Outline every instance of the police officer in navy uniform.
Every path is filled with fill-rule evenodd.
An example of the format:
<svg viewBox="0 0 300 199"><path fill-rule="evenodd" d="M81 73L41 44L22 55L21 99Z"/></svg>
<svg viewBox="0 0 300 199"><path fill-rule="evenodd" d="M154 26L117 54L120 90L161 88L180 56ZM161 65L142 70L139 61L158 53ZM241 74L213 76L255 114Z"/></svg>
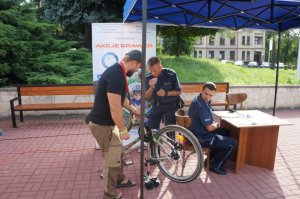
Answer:
<svg viewBox="0 0 300 199"><path fill-rule="evenodd" d="M170 69L162 68L162 66L159 57L153 57L148 60L147 65L150 72L146 77L146 90L145 95L146 99L152 100L152 108L148 120L147 125L152 129L159 129L160 123L163 116L165 120L165 125L176 124L176 120L175 113L178 108L178 102L179 96L181 92L180 84L177 78L176 72Z"/></svg>
<svg viewBox="0 0 300 199"><path fill-rule="evenodd" d="M237 143L234 138L229 137L229 133L228 129L220 128L219 123L213 120L213 112L210 103L211 99L215 93L216 89L217 89L215 84L211 82L206 82L203 86L202 91L199 95L194 98L190 106L188 115L191 119L191 124L189 128L192 133L196 136L200 143L202 147L211 148L211 160L210 164L211 166L210 170L218 174L222 175L226 175L226 171L224 167L231 153L236 150Z"/></svg>

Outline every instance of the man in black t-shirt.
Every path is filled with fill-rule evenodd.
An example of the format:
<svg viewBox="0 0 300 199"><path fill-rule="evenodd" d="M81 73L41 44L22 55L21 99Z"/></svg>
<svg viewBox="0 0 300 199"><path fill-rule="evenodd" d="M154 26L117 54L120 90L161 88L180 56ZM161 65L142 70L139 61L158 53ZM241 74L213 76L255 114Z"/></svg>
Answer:
<svg viewBox="0 0 300 199"><path fill-rule="evenodd" d="M122 115L122 108L124 107L137 115L140 115L140 111L130 104L127 97L128 91L128 85L126 77L129 77L141 67L141 51L137 50L132 50L126 54L122 61L111 66L103 73L98 83L95 99L94 106L88 115L89 123L89 127L93 135L101 147L102 156L104 160L103 171L104 193L104 199L113 198L122 198L121 194L117 194L116 188L121 187L131 187L137 184L126 178L123 172L122 161L123 151L121 139L127 140L131 137L124 123Z"/></svg>

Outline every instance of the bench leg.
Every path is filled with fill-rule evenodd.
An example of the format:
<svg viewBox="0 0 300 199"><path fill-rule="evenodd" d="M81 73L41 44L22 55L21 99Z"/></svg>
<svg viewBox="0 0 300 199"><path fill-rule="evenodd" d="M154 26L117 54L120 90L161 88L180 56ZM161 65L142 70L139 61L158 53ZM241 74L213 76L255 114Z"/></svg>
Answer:
<svg viewBox="0 0 300 199"><path fill-rule="evenodd" d="M24 122L23 111L20 111L20 121L23 122Z"/></svg>
<svg viewBox="0 0 300 199"><path fill-rule="evenodd" d="M237 110L237 104L234 104L234 110Z"/></svg>
<svg viewBox="0 0 300 199"><path fill-rule="evenodd" d="M11 102L11 114L12 120L13 128L16 128L16 120L15 113L14 109L13 102Z"/></svg>
<svg viewBox="0 0 300 199"><path fill-rule="evenodd" d="M13 110L12 115L12 120L13 128L14 128L18 127L16 125L16 120L15 113Z"/></svg>

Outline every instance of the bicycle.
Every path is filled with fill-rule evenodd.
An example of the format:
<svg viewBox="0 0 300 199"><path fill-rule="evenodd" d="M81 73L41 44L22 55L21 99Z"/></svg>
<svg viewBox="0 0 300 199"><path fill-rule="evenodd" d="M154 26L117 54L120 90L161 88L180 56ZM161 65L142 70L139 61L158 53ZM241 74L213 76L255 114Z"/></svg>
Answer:
<svg viewBox="0 0 300 199"><path fill-rule="evenodd" d="M147 152L146 163L148 167L147 172L147 176L145 177L145 181L150 181L150 164L153 165L153 164L157 165L161 172L168 178L173 181L180 183L186 183L194 180L199 176L203 169L204 161L203 152L200 144L195 136L187 129L181 126L175 125L168 125L164 127L159 130L155 130L151 129L145 125L144 134L144 140L147 144ZM139 128L139 137L141 136ZM137 140L133 142L134 145L137 141ZM146 183L146 188L149 188Z"/></svg>
<svg viewBox="0 0 300 199"><path fill-rule="evenodd" d="M176 125L167 125L158 131L149 129L146 125L145 128L144 141L148 143L148 151L146 161L146 163L152 164L156 164L162 173L168 178L173 181L180 183L186 183L192 181L197 178L200 174L203 168L204 159L202 149L196 137L187 129L183 127ZM146 173L149 175L151 173Z"/></svg>

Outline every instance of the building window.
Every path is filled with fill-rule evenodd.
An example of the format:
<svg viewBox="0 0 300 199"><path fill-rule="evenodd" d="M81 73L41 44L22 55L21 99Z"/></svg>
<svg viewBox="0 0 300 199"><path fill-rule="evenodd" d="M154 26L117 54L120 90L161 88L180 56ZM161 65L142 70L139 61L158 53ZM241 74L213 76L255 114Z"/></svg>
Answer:
<svg viewBox="0 0 300 199"><path fill-rule="evenodd" d="M246 41L245 42L246 37L244 36L242 36L242 45L243 45L247 44L245 43Z"/></svg>
<svg viewBox="0 0 300 199"><path fill-rule="evenodd" d="M203 41L201 36L197 41L197 43L195 44L199 45L203 45Z"/></svg>
<svg viewBox="0 0 300 199"><path fill-rule="evenodd" d="M230 60L235 60L235 51L230 51Z"/></svg>
<svg viewBox="0 0 300 199"><path fill-rule="evenodd" d="M198 51L198 58L202 58L202 51Z"/></svg>
<svg viewBox="0 0 300 199"><path fill-rule="evenodd" d="M245 51L242 51L242 60L245 60Z"/></svg>
<svg viewBox="0 0 300 199"><path fill-rule="evenodd" d="M235 45L235 37L233 38L231 38L230 41L230 45Z"/></svg>
<svg viewBox="0 0 300 199"><path fill-rule="evenodd" d="M225 51L220 51L219 54L219 59L221 60L225 59Z"/></svg>
<svg viewBox="0 0 300 199"><path fill-rule="evenodd" d="M209 39L209 45L214 45L214 37L210 36Z"/></svg>
<svg viewBox="0 0 300 199"><path fill-rule="evenodd" d="M250 45L250 36L247 36L247 45Z"/></svg>
<svg viewBox="0 0 300 199"><path fill-rule="evenodd" d="M263 37L257 37L257 35L254 39L255 46L256 45L262 45L263 43Z"/></svg>
<svg viewBox="0 0 300 199"><path fill-rule="evenodd" d="M209 58L213 59L214 57L214 51L209 51L208 58Z"/></svg>
<svg viewBox="0 0 300 199"><path fill-rule="evenodd" d="M197 51L194 51L194 58L197 58Z"/></svg>
<svg viewBox="0 0 300 199"><path fill-rule="evenodd" d="M247 60L250 60L250 51L247 51Z"/></svg>
<svg viewBox="0 0 300 199"><path fill-rule="evenodd" d="M224 36L220 36L220 45L225 45L225 37Z"/></svg>

